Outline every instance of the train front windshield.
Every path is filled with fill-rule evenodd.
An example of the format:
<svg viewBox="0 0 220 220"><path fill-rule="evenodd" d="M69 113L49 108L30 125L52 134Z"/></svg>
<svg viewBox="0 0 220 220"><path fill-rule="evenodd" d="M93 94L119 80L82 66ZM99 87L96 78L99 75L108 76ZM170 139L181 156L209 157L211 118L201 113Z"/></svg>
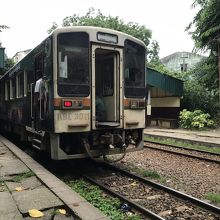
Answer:
<svg viewBox="0 0 220 220"><path fill-rule="evenodd" d="M145 95L145 48L142 46L132 41L128 40L126 40L125 45L125 54L124 52L125 60L125 70L124 74L125 80L125 96L128 97L144 97Z"/></svg>
<svg viewBox="0 0 220 220"><path fill-rule="evenodd" d="M70 96L88 96L90 91L89 86L89 37L87 33L81 32L75 32L73 33L63 33L58 35L58 90L58 94L65 97Z"/></svg>

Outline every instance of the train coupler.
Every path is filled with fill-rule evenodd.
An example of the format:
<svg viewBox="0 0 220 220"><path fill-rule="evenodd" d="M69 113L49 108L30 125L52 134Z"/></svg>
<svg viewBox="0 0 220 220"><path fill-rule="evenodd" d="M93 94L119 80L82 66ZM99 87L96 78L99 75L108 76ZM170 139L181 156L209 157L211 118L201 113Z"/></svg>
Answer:
<svg viewBox="0 0 220 220"><path fill-rule="evenodd" d="M122 136L120 134L116 134L106 133L100 136L100 144L111 149L118 148L126 148L127 146L123 141Z"/></svg>

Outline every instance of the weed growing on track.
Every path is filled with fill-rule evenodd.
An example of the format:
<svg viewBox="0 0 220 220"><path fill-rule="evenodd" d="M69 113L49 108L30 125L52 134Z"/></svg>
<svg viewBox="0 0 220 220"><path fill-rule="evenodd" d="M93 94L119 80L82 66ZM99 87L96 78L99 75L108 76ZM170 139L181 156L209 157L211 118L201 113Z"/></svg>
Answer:
<svg viewBox="0 0 220 220"><path fill-rule="evenodd" d="M208 201L209 200L213 202L220 203L220 194L215 193L211 193L211 192L207 194Z"/></svg>
<svg viewBox="0 0 220 220"><path fill-rule="evenodd" d="M141 168L138 167L128 163L126 169L129 171L131 171L143 177L147 177L151 179L155 179L159 180L160 183L166 183L166 181L165 177L161 176L157 171L152 170L148 170Z"/></svg>
<svg viewBox="0 0 220 220"><path fill-rule="evenodd" d="M161 179L161 178L160 174L155 171L144 170L140 173L145 177L149 177L155 179Z"/></svg>
<svg viewBox="0 0 220 220"><path fill-rule="evenodd" d="M159 143L163 144L167 144L179 147L184 147L197 150L201 150L215 153L219 153L220 155L220 148L216 147L212 147L200 145L188 143L183 141L179 141L172 139L168 139L170 138L165 139L150 137L146 137L145 135L144 140L146 141L150 141Z"/></svg>
<svg viewBox="0 0 220 220"><path fill-rule="evenodd" d="M128 216L120 210L121 204L120 200L116 198L111 197L106 194L98 187L87 182L86 183L83 179L79 179L81 180L69 181L66 182L72 189L78 193L83 197L89 202L96 207L106 215L112 219L115 220L141 220L140 216L135 215L131 216Z"/></svg>

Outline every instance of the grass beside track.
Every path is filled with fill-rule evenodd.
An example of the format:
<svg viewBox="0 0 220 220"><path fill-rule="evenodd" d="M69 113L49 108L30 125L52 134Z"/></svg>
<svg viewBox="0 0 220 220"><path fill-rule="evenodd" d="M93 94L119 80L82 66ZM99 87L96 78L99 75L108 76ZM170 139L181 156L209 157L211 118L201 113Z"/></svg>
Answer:
<svg viewBox="0 0 220 220"><path fill-rule="evenodd" d="M82 179L78 180L73 180L75 181L69 180L65 180L66 184L68 184L72 189L78 193L83 197L89 202L101 211L107 216L111 218L113 220L141 220L141 217L137 215L133 215L129 216L121 210L121 203L119 199L115 198L109 196L97 186L91 184L87 182Z"/></svg>
<svg viewBox="0 0 220 220"><path fill-rule="evenodd" d="M196 150L200 150L209 152L214 153L219 153L220 155L220 148L216 147L211 147L203 145L195 144L188 143L183 141L175 140L171 138L158 138L146 136L144 138L145 141L151 141L156 143L172 145L178 147L183 147Z"/></svg>
<svg viewBox="0 0 220 220"><path fill-rule="evenodd" d="M208 193L207 198L209 200L216 203L220 203L220 194L214 193Z"/></svg>

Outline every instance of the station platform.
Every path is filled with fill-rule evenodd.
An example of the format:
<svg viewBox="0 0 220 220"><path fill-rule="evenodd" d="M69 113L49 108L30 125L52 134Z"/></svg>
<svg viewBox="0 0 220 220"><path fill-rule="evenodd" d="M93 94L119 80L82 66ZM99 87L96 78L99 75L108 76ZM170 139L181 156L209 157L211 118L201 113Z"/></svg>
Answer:
<svg viewBox="0 0 220 220"><path fill-rule="evenodd" d="M216 129L204 131L191 131L183 129L177 128L179 129L162 129L154 127L149 127L144 130L144 134L153 136L157 136L163 138L172 138L174 139L187 141L191 142L195 142L201 144L207 145L209 146L220 147L220 129Z"/></svg>
<svg viewBox="0 0 220 220"><path fill-rule="evenodd" d="M51 219L56 220L72 220L76 219L91 220L107 220L108 218L96 208L89 203L83 198L63 182L51 173L16 146L5 138L0 135L0 220L30 220L35 218L31 217L30 210L36 209L43 213L43 217L36 218L40 220L47 220Z"/></svg>

